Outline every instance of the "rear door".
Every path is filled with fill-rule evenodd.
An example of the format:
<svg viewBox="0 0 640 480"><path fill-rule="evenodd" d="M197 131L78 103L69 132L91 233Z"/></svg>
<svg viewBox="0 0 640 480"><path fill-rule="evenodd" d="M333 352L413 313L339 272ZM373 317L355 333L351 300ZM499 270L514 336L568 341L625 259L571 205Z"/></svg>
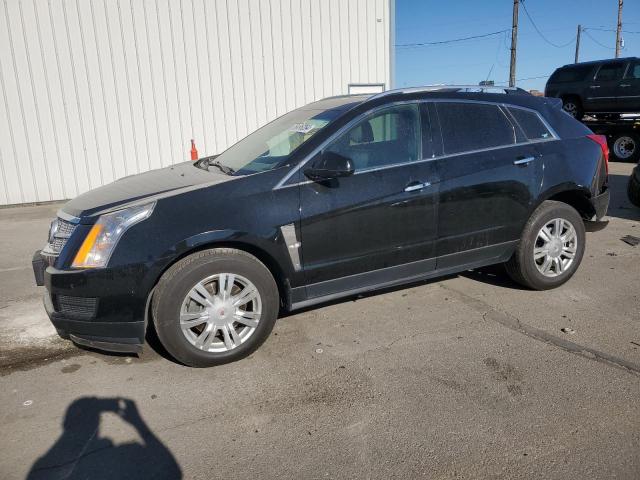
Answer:
<svg viewBox="0 0 640 480"><path fill-rule="evenodd" d="M635 112L640 112L640 60L636 60L631 62L625 74L623 79L619 84L617 92L617 98L618 108L620 111Z"/></svg>
<svg viewBox="0 0 640 480"><path fill-rule="evenodd" d="M602 64L596 73L594 80L587 88L584 107L585 111L602 112L613 112L617 111L618 105L617 99L619 87L627 66L627 61L610 61Z"/></svg>
<svg viewBox="0 0 640 480"><path fill-rule="evenodd" d="M519 237L531 207L537 188L534 180L539 173L541 166L539 155L533 143L527 141L507 110L496 104L447 101L435 103L442 137L443 156L439 163L441 179L438 219L437 268L442 269L484 261L504 254Z"/></svg>

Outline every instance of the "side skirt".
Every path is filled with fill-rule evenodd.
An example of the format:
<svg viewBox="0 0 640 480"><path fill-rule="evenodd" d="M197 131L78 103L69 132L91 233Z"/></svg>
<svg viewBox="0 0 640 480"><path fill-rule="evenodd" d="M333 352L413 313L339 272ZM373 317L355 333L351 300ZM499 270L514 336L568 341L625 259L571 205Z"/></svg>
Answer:
<svg viewBox="0 0 640 480"><path fill-rule="evenodd" d="M290 309L292 311L350 296L422 280L454 274L462 271L505 262L510 258L514 251L518 241L513 241L452 254L446 256L446 261L442 262L443 257L414 262L318 283L292 289L291 299L299 299L291 304ZM442 263L447 266L437 269L437 263ZM472 256L478 260L471 260Z"/></svg>

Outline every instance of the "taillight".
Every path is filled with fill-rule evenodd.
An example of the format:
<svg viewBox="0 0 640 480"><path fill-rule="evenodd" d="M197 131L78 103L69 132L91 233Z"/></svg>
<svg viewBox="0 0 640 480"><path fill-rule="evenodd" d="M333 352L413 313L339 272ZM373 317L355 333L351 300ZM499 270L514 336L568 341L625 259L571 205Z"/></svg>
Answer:
<svg viewBox="0 0 640 480"><path fill-rule="evenodd" d="M605 135L590 134L586 137L600 145L605 162L606 171L607 175L609 171L609 150L606 137Z"/></svg>

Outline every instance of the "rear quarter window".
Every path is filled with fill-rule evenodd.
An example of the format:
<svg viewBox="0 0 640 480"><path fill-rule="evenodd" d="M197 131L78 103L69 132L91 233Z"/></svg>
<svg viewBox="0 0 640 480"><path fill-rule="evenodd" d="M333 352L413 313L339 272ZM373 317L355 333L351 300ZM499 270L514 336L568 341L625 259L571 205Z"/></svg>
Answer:
<svg viewBox="0 0 640 480"><path fill-rule="evenodd" d="M469 103L437 102L436 107L440 123L444 150L444 154L452 154L495 147L511 145L516 143L516 131L507 117L497 105Z"/></svg>
<svg viewBox="0 0 640 480"><path fill-rule="evenodd" d="M548 129L537 114L533 112L519 108L513 107L508 107L508 109L522 130L528 140L541 140L553 138L553 136L549 129Z"/></svg>
<svg viewBox="0 0 640 480"><path fill-rule="evenodd" d="M588 74L592 71L593 67L589 65L590 66L576 66L561 68L555 71L549 79L549 83L560 83L579 82L585 80Z"/></svg>

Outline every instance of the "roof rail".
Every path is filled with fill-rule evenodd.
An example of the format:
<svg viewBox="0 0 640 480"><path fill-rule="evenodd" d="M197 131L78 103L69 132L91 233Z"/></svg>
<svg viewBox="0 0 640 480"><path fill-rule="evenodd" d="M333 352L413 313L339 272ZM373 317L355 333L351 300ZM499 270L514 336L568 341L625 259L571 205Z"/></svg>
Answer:
<svg viewBox="0 0 640 480"><path fill-rule="evenodd" d="M370 100L387 96L393 94L404 94L426 92L434 92L445 91L463 93L491 93L502 94L529 93L518 87L484 86L486 85L442 85L431 85L388 90L374 95L367 100Z"/></svg>

